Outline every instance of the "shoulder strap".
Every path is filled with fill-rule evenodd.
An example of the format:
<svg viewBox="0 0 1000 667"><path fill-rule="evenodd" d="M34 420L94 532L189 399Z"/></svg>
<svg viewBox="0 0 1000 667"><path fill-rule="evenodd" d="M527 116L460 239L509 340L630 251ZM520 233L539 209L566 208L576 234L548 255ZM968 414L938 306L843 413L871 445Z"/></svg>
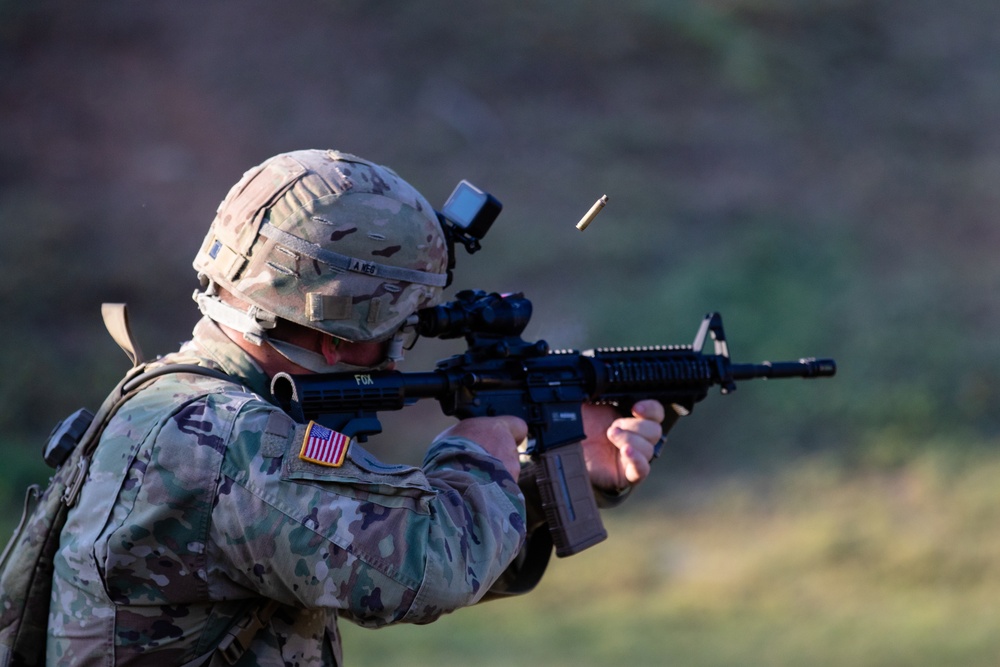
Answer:
<svg viewBox="0 0 1000 667"><path fill-rule="evenodd" d="M88 470L90 457L96 447L104 428L121 406L126 401L145 383L169 373L191 373L209 376L232 382L238 380L216 369L194 365L180 364L168 364L152 369L148 369L140 348L132 333L129 323L126 303L104 303L102 307L102 317L111 336L126 353L134 365L105 399L78 444L79 454L66 463L75 467L68 480L64 501L68 507L73 507Z"/></svg>
<svg viewBox="0 0 1000 667"><path fill-rule="evenodd" d="M168 364L152 369L143 364L132 368L107 397L100 407L78 445L79 455L73 457L64 464L75 466L68 479L64 501L69 508L74 505L88 470L90 458L97 446L104 428L125 402L141 389L143 385L155 379L171 373L189 373L207 376L230 382L240 381L216 369L190 364Z"/></svg>
<svg viewBox="0 0 1000 667"><path fill-rule="evenodd" d="M128 356L134 367L143 364L145 359L140 346L133 336L129 322L126 303L104 303L101 308L102 316L105 325L112 337Z"/></svg>

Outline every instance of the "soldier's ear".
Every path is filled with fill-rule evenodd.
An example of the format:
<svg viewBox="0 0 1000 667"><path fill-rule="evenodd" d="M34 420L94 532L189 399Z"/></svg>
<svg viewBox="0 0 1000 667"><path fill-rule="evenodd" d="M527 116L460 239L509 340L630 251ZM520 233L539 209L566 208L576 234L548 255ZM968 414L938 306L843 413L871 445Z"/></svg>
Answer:
<svg viewBox="0 0 1000 667"><path fill-rule="evenodd" d="M327 364L332 365L337 363L340 359L339 347L341 340L329 335L321 335L321 341L320 350L326 360Z"/></svg>

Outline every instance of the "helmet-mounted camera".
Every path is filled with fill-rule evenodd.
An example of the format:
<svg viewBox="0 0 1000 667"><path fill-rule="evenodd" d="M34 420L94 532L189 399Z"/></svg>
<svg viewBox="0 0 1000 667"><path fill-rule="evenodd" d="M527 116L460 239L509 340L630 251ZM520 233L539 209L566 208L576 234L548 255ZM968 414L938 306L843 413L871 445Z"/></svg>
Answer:
<svg viewBox="0 0 1000 667"><path fill-rule="evenodd" d="M493 196L466 180L461 180L453 191L437 215L449 244L449 283L455 265L454 248L455 243L461 243L470 255L481 249L480 242L502 210L502 203Z"/></svg>

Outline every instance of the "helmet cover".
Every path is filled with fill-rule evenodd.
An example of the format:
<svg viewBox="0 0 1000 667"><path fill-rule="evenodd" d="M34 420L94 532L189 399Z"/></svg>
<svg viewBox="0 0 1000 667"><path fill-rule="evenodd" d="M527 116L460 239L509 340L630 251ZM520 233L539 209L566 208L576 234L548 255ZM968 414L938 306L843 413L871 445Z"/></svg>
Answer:
<svg viewBox="0 0 1000 667"><path fill-rule="evenodd" d="M201 277L251 304L251 315L267 321L277 317L351 341L378 341L392 336L416 310L437 304L447 280L448 247L436 213L423 196L392 170L349 154L322 150L304 150L277 155L247 172L224 199L193 264Z"/></svg>

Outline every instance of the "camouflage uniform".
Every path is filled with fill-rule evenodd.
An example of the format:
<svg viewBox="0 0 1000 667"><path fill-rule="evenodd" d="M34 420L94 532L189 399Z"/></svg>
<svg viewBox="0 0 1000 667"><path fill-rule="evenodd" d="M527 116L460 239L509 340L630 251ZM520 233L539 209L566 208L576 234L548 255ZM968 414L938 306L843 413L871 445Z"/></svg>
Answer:
<svg viewBox="0 0 1000 667"><path fill-rule="evenodd" d="M524 496L500 463L472 441L454 438L433 443L421 468L385 465L354 443L342 468L307 463L298 456L304 429L268 401L267 375L207 318L197 325L193 340L163 361L214 365L241 383L174 373L155 381L122 407L103 435L80 498L69 517L55 563L48 646L49 664L98 665L181 664L211 649L248 607L270 598L283 605L256 638L238 665L329 665L342 663L336 620L338 614L371 628L395 622L425 622L480 599L517 554L526 534Z"/></svg>

